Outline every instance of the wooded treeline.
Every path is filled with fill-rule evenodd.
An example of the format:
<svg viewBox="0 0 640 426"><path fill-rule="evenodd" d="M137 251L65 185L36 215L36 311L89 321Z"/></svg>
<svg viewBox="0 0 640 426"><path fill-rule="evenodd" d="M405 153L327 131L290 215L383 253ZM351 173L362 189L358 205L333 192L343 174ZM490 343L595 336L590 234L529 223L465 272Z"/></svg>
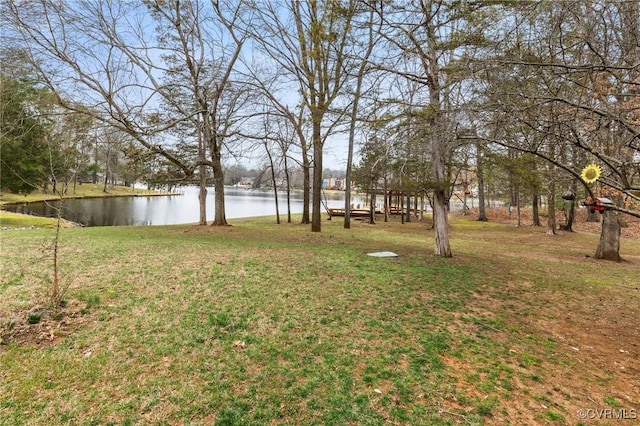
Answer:
<svg viewBox="0 0 640 426"><path fill-rule="evenodd" d="M131 180L138 180L150 168L169 183L186 179L200 183L200 223L206 224L206 182L212 180L216 189L214 225L226 225L224 210L224 164L262 157L266 170L290 188L289 170L301 169L306 201L302 221L321 231L321 190L326 146L336 140L344 142L348 156L344 174L372 194L398 193L431 203L437 256L450 257L447 214L450 199L472 193L480 198L479 220L485 220L485 190L490 187L510 205L539 207L541 198L546 200L549 234L557 230L554 209L573 194L570 218L579 202L605 197L613 202L603 213L603 231L597 257L618 259L620 219L625 215L640 216L640 4L636 1L574 0L561 1L349 0L304 1L212 0L123 2L119 1L66 2L45 0L7 1L2 4L3 47L2 56L2 177L22 175L26 190L36 174L28 158L47 153L42 166L49 177L86 169L86 139L126 154L132 166ZM602 172L594 180L580 175L592 163Z"/></svg>

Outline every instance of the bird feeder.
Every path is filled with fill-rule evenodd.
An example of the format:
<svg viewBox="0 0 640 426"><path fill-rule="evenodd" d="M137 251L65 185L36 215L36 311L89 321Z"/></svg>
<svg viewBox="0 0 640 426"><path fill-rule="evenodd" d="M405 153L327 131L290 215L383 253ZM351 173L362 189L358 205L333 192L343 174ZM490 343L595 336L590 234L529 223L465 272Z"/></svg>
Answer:
<svg viewBox="0 0 640 426"><path fill-rule="evenodd" d="M563 193L562 198L565 200L569 201L573 201L574 200L576 195L574 190L570 188Z"/></svg>

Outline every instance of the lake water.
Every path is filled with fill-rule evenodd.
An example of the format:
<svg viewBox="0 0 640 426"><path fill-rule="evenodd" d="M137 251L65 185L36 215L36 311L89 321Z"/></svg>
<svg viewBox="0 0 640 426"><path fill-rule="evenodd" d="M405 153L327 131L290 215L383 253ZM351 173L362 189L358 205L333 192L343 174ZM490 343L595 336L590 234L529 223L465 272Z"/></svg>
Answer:
<svg viewBox="0 0 640 426"><path fill-rule="evenodd" d="M165 225L199 223L198 187L193 187L180 188L181 195L95 198L79 199L65 199L63 217L68 220L88 226ZM254 190L235 188L226 188L225 193L226 219L260 216L275 216L276 212L274 195L272 191ZM48 217L55 217L57 213L55 202L35 202L22 205L6 206L5 210ZM326 192L328 207L344 208L344 192ZM294 191L291 195L291 213L301 213L303 209L302 191ZM214 216L214 188L208 188L207 205L207 217L210 222ZM279 192L279 207L281 220L286 220L287 208L285 191ZM360 195L352 195L352 204L365 205L365 198Z"/></svg>

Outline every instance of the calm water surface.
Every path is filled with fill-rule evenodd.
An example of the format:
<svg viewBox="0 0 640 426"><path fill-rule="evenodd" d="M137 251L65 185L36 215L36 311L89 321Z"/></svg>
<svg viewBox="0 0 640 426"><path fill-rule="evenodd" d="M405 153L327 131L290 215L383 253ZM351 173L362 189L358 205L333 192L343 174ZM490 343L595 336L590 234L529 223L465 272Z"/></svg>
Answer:
<svg viewBox="0 0 640 426"><path fill-rule="evenodd" d="M159 225L197 223L199 218L198 187L187 187L181 189L182 195L96 198L88 199L67 199L64 203L63 217L68 220L88 226ZM226 188L225 193L226 219L259 216L276 215L275 199L272 191ZM6 210L49 217L56 217L56 203L35 202L23 205L7 206ZM326 192L328 207L344 207L344 193ZM291 213L301 213L303 205L302 192L296 191L291 194ZM208 188L207 205L207 219L212 220L214 216L214 188ZM279 207L281 218L286 218L287 209L286 202L286 193L279 193ZM363 196L352 196L352 203L364 205L365 201Z"/></svg>

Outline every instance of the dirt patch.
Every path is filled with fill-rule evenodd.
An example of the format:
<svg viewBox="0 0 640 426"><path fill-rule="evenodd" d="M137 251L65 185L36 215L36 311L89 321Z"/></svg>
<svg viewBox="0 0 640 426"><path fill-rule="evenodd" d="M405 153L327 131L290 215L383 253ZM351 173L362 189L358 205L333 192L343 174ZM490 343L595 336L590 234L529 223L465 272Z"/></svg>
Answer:
<svg viewBox="0 0 640 426"><path fill-rule="evenodd" d="M470 316L491 320L493 312L501 312L507 323L500 327L456 319L451 325L453 334L476 338L482 333L501 346L497 359L485 359L481 356L466 356L462 359L448 356L444 360L457 380L458 392L471 400L481 401L497 397L499 401L485 418L485 424L577 424L581 421L591 425L595 419L598 424L616 424L621 415L634 420L640 413L640 302L640 284L619 289L612 289L605 294L601 292L584 293L580 300L564 300L559 293L536 290L535 298L522 297L520 302L479 295L466 309ZM497 370L507 380L501 381L495 377L489 391L482 386L490 381L485 376L487 371L497 376ZM466 406L458 401L449 401L448 410L460 412Z"/></svg>
<svg viewBox="0 0 640 426"><path fill-rule="evenodd" d="M27 310L15 311L2 316L0 324L0 345L13 344L45 348L58 344L67 336L73 334L79 327L95 322L94 316L88 309L86 303L74 300L69 302L63 307L53 309L38 305Z"/></svg>

